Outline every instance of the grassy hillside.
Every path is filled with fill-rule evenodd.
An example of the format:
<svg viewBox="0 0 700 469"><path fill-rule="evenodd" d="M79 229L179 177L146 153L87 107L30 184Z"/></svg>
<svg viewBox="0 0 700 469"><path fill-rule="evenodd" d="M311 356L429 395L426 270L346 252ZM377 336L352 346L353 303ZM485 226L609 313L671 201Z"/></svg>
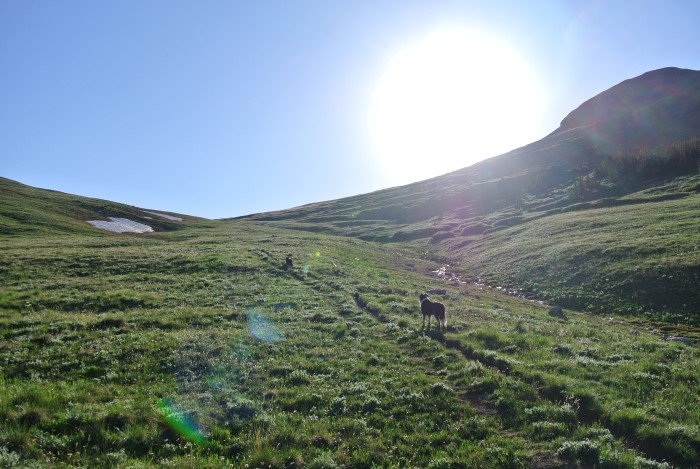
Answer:
<svg viewBox="0 0 700 469"><path fill-rule="evenodd" d="M646 324L568 311L569 321L548 316L545 305L503 294L498 290L440 275L442 265L400 243L370 243L359 239L262 226L248 221L184 223L175 231L134 235L100 232L79 224L72 231L50 227L27 237L28 225L0 238L0 464L5 466L254 467L563 467L571 465L614 467L690 467L700 458L700 412L691 400L699 394L700 358L695 347L664 340ZM429 290L448 306L448 331L422 330L417 294ZM43 192L44 206L55 207L66 195ZM49 220L54 212L30 203L34 216ZM3 205L26 205L19 194L1 199ZM292 253L295 267L283 269L284 257Z"/></svg>
<svg viewBox="0 0 700 469"><path fill-rule="evenodd" d="M700 459L700 357L697 352L700 272L700 144L697 140L700 72L663 69L623 83L589 101L568 116L556 132L531 145L441 177L383 191L235 220L167 219L141 208L32 188L4 179L0 184L0 466L174 467L609 467L695 467ZM449 327L444 332L422 327L417 295L426 291L447 305ZM121 216L154 227L154 233L118 234L98 230L85 222ZM564 305L568 319L550 316L544 301ZM694 343L663 339L664 333L680 334ZM644 140L633 137L647 127ZM290 253L295 266L283 265Z"/></svg>
<svg viewBox="0 0 700 469"><path fill-rule="evenodd" d="M0 177L0 235L9 236L30 236L64 233L104 233L87 224L87 220L108 220L108 217L125 218L151 226L156 231L168 231L180 229L183 223L154 215L140 208L109 201L84 197L48 190L35 188L4 178ZM184 224L202 223L202 219L194 217L185 217ZM179 214L177 218L184 218Z"/></svg>
<svg viewBox="0 0 700 469"><path fill-rule="evenodd" d="M673 164L665 165L655 158L657 171L635 170L650 151L637 153L639 158L598 159L599 163L576 169L535 167L488 180L479 166L409 186L247 218L260 224L347 236L384 243L410 245L417 250L430 252L433 259L461 268L462 274L470 278L482 277L489 283L524 290L538 298L606 314L611 313L641 315L657 320L700 326L700 299L696 288L700 275L700 222L698 215L700 178L693 166L685 163L685 170ZM695 139L693 158L700 158L700 150ZM604 172L616 173L616 177L605 177Z"/></svg>
<svg viewBox="0 0 700 469"><path fill-rule="evenodd" d="M565 306L591 310L604 314L623 314L679 324L699 326L700 280L700 193L676 193L660 195L645 193L638 193L624 198L574 206L551 215L483 236L464 246L461 241L452 239L443 243L442 249L449 252L454 264L496 284L516 288L540 298L552 300Z"/></svg>
<svg viewBox="0 0 700 469"><path fill-rule="evenodd" d="M425 181L348 198L243 218L265 225L354 237L375 242L409 245L449 265L460 267L462 276L483 278L487 283L522 290L535 297L603 314L620 313L690 326L700 326L700 299L696 288L700 274L700 229L697 211L700 188L700 72L667 67L625 81L588 100L564 118L560 127L540 141L469 167Z"/></svg>

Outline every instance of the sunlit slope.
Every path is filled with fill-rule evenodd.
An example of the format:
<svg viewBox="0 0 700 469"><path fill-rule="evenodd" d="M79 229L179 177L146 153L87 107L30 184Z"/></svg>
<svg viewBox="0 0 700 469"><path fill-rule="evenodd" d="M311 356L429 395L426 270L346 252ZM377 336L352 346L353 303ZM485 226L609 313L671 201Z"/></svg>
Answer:
<svg viewBox="0 0 700 469"><path fill-rule="evenodd" d="M696 323L700 320L700 302L697 295L698 249L700 244L696 217L700 187L700 72L667 67L627 80L594 97L569 114L558 129L538 142L449 174L413 184L277 212L252 215L245 219L268 224L384 242L407 242L452 264L461 262L468 276L482 276L489 282L505 282L554 301L604 312L623 312ZM631 213L642 226L633 236L625 225ZM681 219L659 219L658 212L672 209ZM532 256L534 264L509 262L523 256ZM669 246L667 230L671 227L676 235ZM526 241L535 229L538 234L530 247ZM547 249L539 250L537 242L547 243ZM680 264L668 260L683 255ZM533 265L543 267L534 276ZM570 220L562 231L561 220ZM560 277L562 272L568 272L566 281ZM528 233L518 238L512 233Z"/></svg>
<svg viewBox="0 0 700 469"><path fill-rule="evenodd" d="M537 298L550 300L569 307L582 308L605 314L628 314L685 324L700 325L700 298L697 287L700 283L700 175L675 177L670 182L624 196L599 198L591 197L585 201L572 200L566 194L569 188L544 199L542 208L531 210L513 206L465 220L453 215L434 217L426 221L397 225L385 220L377 220L370 226L375 230L384 230L384 238L393 243L406 242L459 270L467 279L481 277L490 283L520 289ZM348 223L343 228L319 218L312 229L349 235L367 225ZM291 226L304 229L307 225L287 223Z"/></svg>
<svg viewBox="0 0 700 469"><path fill-rule="evenodd" d="M619 200L617 206L572 210L538 219L480 237L474 237L466 246L462 240L448 240L440 247L461 268L497 284L521 289L540 298L546 298L568 307L591 310L605 314L628 314L679 323L700 325L700 199L700 193L689 193L670 198L637 195Z"/></svg>
<svg viewBox="0 0 700 469"><path fill-rule="evenodd" d="M29 235L43 235L55 233L106 233L88 224L87 220L108 220L108 217L125 218L150 226L155 231L168 231L182 228L185 224L199 223L203 219L177 215L182 221L174 221L148 212L149 210L114 202L31 187L5 178L0 178L0 235L18 236Z"/></svg>
<svg viewBox="0 0 700 469"><path fill-rule="evenodd" d="M578 179L599 171L597 183L608 175L600 173L608 159L620 155L635 159L640 151L653 153L655 148L662 146L667 149L678 143L695 142L700 135L700 71L665 67L625 81L585 102L565 118L558 129L539 141L452 173L408 185L337 200L311 204L291 209L241 217L312 230L323 230L382 241L427 238L440 231L456 232L478 221L487 227L493 227L491 214L507 209L538 211L569 205L585 199L623 196L661 183L679 175L697 172L696 155L688 162L631 177L596 185L594 192L570 198L568 192ZM426 155L426 165L430 165L430 155ZM610 168L625 172L630 168Z"/></svg>

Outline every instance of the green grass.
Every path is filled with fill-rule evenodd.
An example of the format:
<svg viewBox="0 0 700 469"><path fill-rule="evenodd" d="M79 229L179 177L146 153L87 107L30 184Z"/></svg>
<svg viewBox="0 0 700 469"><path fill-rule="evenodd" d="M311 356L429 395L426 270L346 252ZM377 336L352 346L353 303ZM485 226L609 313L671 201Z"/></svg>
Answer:
<svg viewBox="0 0 700 469"><path fill-rule="evenodd" d="M692 326L700 325L697 307L700 302L700 294L695 286L700 284L700 219L698 215L700 196L694 195L678 199L635 205L562 213L494 233L450 254L461 261L459 267L466 271L475 273L495 284L523 289L540 298L548 299L569 307L592 310L607 315L625 314L654 320Z"/></svg>
<svg viewBox="0 0 700 469"><path fill-rule="evenodd" d="M284 211L255 215L245 218L267 225L341 236L412 248L446 264L465 278L483 278L489 284L521 290L533 297L603 314L618 314L682 326L672 333L700 339L699 293L696 285L700 284L700 220L698 216L700 176L692 167L685 174L648 172L618 178L613 181L602 179L595 167L595 156L573 142L564 141L546 150L557 164L546 164L545 154L525 152L521 155L505 155L447 175L410 185L334 201L308 205ZM564 155L579 155L568 162L562 159Z"/></svg>
<svg viewBox="0 0 700 469"><path fill-rule="evenodd" d="M588 199L572 198L572 187L591 168L515 167L506 175L494 162L405 187L240 220L210 221L184 216L182 223L148 219L140 208L31 188L0 178L0 466L239 467L692 467L700 457L699 362L697 347L661 340L664 332L700 339L697 320L700 230L696 174L665 181L586 186ZM444 332L422 329L417 294L437 288L430 296L447 304L449 328ZM84 220L119 215L153 225L157 232L141 235L119 235L93 229ZM568 321L548 316L546 304L519 298L487 285L500 285L566 306ZM295 267L285 268L284 259L291 252Z"/></svg>
<svg viewBox="0 0 700 469"><path fill-rule="evenodd" d="M573 464L624 467L665 462L690 467L700 454L699 410L688 401L699 394L698 349L662 340L640 325L569 311L569 322L549 317L544 306L473 284L454 285L430 273L441 265L406 247L269 227L242 221L187 224L176 231L151 235L59 234L5 237L0 247L0 465L15 465L247 467L523 467ZM417 293L434 288L444 288L449 312L447 332L421 330ZM295 268L282 268L287 253L293 253Z"/></svg>

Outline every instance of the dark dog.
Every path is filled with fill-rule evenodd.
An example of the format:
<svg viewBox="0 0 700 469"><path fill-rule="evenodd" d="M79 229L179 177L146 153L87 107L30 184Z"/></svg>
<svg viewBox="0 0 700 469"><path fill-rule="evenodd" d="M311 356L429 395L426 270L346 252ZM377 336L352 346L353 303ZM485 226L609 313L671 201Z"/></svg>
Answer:
<svg viewBox="0 0 700 469"><path fill-rule="evenodd" d="M446 312L445 305L439 302L434 302L430 301L427 294L420 294L419 298L420 298L421 311L423 316L423 328L425 328L425 318L428 317L428 330L430 327L431 316L434 316L438 322L438 330L442 326L443 331L446 327Z"/></svg>

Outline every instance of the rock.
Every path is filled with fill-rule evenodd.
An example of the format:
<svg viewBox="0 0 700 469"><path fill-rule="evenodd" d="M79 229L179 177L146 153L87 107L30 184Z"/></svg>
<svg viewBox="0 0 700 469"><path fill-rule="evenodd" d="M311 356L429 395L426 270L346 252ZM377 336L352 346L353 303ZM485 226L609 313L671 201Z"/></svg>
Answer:
<svg viewBox="0 0 700 469"><path fill-rule="evenodd" d="M427 293L432 294L440 295L444 295L447 293L445 289L430 289L432 290L428 290Z"/></svg>
<svg viewBox="0 0 700 469"><path fill-rule="evenodd" d="M664 334L663 339L669 341L673 341L682 343L686 345L691 345L691 342L692 343L690 339L685 337L671 336L665 335Z"/></svg>
<svg viewBox="0 0 700 469"><path fill-rule="evenodd" d="M548 312L549 316L563 318L561 319L568 320L568 318L561 307L557 305L557 306L552 307Z"/></svg>

